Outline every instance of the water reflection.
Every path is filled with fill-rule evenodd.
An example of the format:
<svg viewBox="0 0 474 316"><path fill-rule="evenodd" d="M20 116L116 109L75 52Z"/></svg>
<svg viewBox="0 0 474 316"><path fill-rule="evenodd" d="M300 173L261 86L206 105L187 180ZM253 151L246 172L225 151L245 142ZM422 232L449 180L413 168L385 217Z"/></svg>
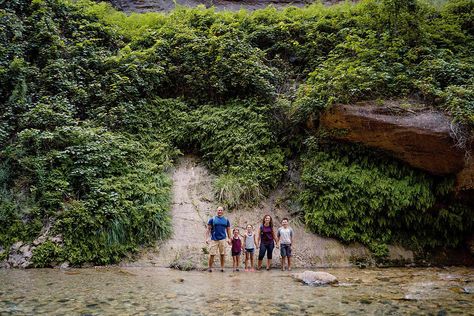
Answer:
<svg viewBox="0 0 474 316"><path fill-rule="evenodd" d="M288 272L282 272L278 270L249 273L215 272L211 273L198 271L184 272L160 268L114 268L59 270L44 269L30 270L0 270L0 315L7 315L119 315L204 315L220 313L226 315L253 315L257 313L265 315L330 315L347 314L352 315L449 314L474 315L474 298L472 291L474 280L474 268L428 269L424 268L398 269L323 269L339 278L338 286L316 287L306 286L293 280Z"/></svg>

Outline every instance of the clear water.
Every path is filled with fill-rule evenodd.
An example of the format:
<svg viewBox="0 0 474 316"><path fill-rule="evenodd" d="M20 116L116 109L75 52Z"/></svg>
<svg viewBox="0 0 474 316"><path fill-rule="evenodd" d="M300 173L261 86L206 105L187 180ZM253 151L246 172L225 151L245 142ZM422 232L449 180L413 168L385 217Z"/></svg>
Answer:
<svg viewBox="0 0 474 316"><path fill-rule="evenodd" d="M235 315L253 315L259 313L263 315L414 315L474 315L474 268L446 268L334 269L318 269L336 275L339 280L338 286L311 287L293 280L290 273L277 270L257 272L206 272L196 271L186 272L160 268L141 267L127 268L101 268L61 270L54 269L0 270L0 315L204 315L214 314Z"/></svg>

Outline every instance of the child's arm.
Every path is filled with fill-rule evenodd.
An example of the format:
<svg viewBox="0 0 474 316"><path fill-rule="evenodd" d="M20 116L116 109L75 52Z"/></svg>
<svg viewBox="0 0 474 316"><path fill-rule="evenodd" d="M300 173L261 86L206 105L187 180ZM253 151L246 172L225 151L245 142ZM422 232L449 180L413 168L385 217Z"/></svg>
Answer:
<svg viewBox="0 0 474 316"><path fill-rule="evenodd" d="M274 241L275 239L276 247L279 248L279 239L276 235L273 228L272 229L272 234Z"/></svg>
<svg viewBox="0 0 474 316"><path fill-rule="evenodd" d="M290 241L292 248L294 245L294 237L293 239L294 232L292 228L290 228Z"/></svg>
<svg viewBox="0 0 474 316"><path fill-rule="evenodd" d="M280 228L278 228L277 231L277 235L278 239L281 237L280 232ZM277 243L278 243L278 242L277 241Z"/></svg>

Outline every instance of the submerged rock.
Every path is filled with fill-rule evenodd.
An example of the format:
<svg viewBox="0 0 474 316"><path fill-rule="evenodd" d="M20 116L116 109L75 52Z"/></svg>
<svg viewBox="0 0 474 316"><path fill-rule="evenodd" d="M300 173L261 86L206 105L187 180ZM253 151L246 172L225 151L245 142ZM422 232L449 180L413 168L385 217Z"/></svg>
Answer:
<svg viewBox="0 0 474 316"><path fill-rule="evenodd" d="M462 288L464 293L469 294L474 294L474 285L469 285L467 286L466 286Z"/></svg>
<svg viewBox="0 0 474 316"><path fill-rule="evenodd" d="M295 279L309 285L314 285L318 286L319 285L334 284L338 282L337 278L333 275L329 273L325 272L307 271L305 271L301 273L295 273L293 276Z"/></svg>

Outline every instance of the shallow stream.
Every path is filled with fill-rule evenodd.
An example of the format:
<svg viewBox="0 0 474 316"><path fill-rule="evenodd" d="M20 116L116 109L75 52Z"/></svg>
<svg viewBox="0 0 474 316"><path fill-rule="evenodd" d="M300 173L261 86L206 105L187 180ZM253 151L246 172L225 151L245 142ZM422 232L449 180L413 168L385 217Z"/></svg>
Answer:
<svg viewBox="0 0 474 316"><path fill-rule="evenodd" d="M233 272L229 270L223 272L180 271L163 268L144 267L124 268L116 267L102 268L60 270L56 269L0 270L0 315L190 315L222 314L227 315L338 315L405 315L409 314L458 315L474 315L474 268L403 268L369 269L344 268L336 269L318 269L335 275L340 281L336 286L311 287L293 280L290 273L277 270L258 272Z"/></svg>

